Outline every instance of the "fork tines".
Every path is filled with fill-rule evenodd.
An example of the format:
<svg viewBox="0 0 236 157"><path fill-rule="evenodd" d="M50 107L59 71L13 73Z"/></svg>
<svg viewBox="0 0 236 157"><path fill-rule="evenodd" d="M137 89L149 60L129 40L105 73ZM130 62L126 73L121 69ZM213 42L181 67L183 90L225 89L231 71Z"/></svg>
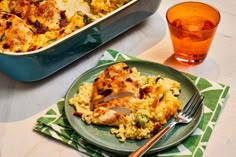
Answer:
<svg viewBox="0 0 236 157"><path fill-rule="evenodd" d="M190 117L189 118L194 116L195 112L196 114L197 112L201 107L203 104L204 96L200 95L197 91L190 99L184 107L182 113L183 114L186 116Z"/></svg>

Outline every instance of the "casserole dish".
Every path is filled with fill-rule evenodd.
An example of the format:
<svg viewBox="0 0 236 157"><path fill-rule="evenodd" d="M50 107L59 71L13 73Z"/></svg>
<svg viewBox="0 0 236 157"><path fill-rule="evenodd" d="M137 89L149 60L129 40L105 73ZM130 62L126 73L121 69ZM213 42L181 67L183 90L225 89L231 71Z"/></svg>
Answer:
<svg viewBox="0 0 236 157"><path fill-rule="evenodd" d="M146 0L132 0L123 6L89 24L82 28L77 30L61 39L54 42L40 49L28 52L22 53L0 53L0 71L4 73L10 77L15 80L26 82L30 82L39 80L43 79L59 70L83 56L110 40L134 26L153 14L158 8L160 4L161 0L148 0L148 4Z"/></svg>

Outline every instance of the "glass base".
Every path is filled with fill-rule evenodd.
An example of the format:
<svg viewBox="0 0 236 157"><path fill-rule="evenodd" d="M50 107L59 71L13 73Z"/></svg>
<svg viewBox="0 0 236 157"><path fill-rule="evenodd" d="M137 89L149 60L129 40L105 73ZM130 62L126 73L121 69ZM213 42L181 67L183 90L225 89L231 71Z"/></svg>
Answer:
<svg viewBox="0 0 236 157"><path fill-rule="evenodd" d="M202 63L205 59L205 57L201 58L194 59L192 58L188 59L179 57L180 56L175 55L174 56L177 61L186 65L186 64L189 65L196 65Z"/></svg>

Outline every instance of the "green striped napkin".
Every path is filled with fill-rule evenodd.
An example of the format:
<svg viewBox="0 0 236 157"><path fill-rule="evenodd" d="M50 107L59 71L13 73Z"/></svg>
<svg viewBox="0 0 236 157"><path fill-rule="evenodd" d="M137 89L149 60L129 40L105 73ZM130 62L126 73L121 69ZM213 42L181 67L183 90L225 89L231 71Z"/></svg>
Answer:
<svg viewBox="0 0 236 157"><path fill-rule="evenodd" d="M195 84L201 93L201 94L205 96L204 114L198 127L191 135L180 144L176 146L166 150L152 156L168 156L183 157L181 156L190 157L195 156L197 157L202 156L214 127L220 114L224 104L225 99L229 90L229 86L222 84L217 83L195 76L188 74L186 74ZM49 110L42 117L38 118L37 123L34 129L36 131L58 140L77 150L86 154L90 156L99 157L112 156L110 153L88 143L83 139L74 131L70 125L67 120L63 109L64 103L64 99L61 99ZM137 60L137 58L125 55L113 50L107 50L103 55L97 65L99 65L116 61L121 61L134 59Z"/></svg>

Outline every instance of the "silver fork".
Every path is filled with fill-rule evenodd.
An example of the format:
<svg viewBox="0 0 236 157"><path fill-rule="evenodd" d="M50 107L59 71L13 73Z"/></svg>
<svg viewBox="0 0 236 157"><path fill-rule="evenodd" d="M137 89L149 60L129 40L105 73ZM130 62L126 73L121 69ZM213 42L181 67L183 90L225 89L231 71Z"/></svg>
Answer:
<svg viewBox="0 0 236 157"><path fill-rule="evenodd" d="M197 91L190 99L184 107L183 110L176 115L174 121L173 121L160 131L144 144L135 151L128 156L129 157L139 157L143 155L146 152L158 141L171 129L177 124L180 123L186 123L184 124L190 123L196 114L203 104L202 101L203 103L204 96L199 95Z"/></svg>

